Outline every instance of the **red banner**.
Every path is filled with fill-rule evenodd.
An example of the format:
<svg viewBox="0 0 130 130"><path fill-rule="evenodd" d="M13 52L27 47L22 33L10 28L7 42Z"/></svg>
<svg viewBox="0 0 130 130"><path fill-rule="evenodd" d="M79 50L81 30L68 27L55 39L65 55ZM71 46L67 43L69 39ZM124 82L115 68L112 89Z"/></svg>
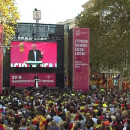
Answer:
<svg viewBox="0 0 130 130"><path fill-rule="evenodd" d="M35 76L38 76L39 81L38 82L38 86L41 87L45 86L50 87L55 87L56 85L56 77L55 73L37 73L39 74L35 73L18 73L20 74L13 73L15 74L10 74L10 86L21 87L30 87L28 86L33 87L35 87Z"/></svg>
<svg viewBox="0 0 130 130"><path fill-rule="evenodd" d="M3 27L4 26L0 25L0 93L2 93L3 83L3 46L2 48L3 44Z"/></svg>
<svg viewBox="0 0 130 130"><path fill-rule="evenodd" d="M73 31L73 89L76 90L80 90L87 91L89 88L89 29L87 28L74 28Z"/></svg>

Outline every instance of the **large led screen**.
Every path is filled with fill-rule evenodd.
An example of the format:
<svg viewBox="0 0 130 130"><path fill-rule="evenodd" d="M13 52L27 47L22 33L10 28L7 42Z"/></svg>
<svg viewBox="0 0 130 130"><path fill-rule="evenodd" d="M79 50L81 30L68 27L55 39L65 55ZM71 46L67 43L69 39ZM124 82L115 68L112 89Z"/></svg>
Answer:
<svg viewBox="0 0 130 130"><path fill-rule="evenodd" d="M52 67L57 67L57 43L55 42L27 42L23 41L23 42L18 41L14 41L12 42L11 43L11 67L49 67L47 68Z"/></svg>

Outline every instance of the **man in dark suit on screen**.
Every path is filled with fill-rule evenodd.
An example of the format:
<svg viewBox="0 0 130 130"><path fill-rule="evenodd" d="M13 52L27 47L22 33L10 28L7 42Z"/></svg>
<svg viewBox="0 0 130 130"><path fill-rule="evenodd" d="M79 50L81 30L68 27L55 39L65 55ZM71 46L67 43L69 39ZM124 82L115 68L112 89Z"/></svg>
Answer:
<svg viewBox="0 0 130 130"><path fill-rule="evenodd" d="M29 50L28 59L30 61L41 61L39 60L43 59L43 55L44 53L39 50L36 49L36 44L32 44L32 50ZM36 66L39 67L41 66Z"/></svg>

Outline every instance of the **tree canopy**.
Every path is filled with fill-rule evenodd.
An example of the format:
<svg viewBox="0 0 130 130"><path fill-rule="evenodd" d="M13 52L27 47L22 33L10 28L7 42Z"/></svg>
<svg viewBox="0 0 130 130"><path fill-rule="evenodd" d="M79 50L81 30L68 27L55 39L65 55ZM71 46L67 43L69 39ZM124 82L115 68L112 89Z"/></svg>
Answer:
<svg viewBox="0 0 130 130"><path fill-rule="evenodd" d="M10 40L12 40L13 37L15 33L15 25L17 24L17 20L19 20L19 14L17 10L17 7L15 5L15 0L0 0L0 21L2 25L3 23L4 31L4 45L8 45Z"/></svg>
<svg viewBox="0 0 130 130"><path fill-rule="evenodd" d="M90 64L91 68L98 70L103 69L113 69L118 70L122 72L130 70L130 0L107 0L109 1L103 0L95 0L92 5L88 8L85 8L76 18L76 25L80 27L83 27L90 28Z"/></svg>

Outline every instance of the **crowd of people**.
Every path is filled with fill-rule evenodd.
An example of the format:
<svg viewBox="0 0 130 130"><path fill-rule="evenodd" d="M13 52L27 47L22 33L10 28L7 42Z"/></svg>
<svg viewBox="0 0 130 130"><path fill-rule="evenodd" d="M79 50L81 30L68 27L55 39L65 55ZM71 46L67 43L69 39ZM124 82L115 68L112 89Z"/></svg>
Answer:
<svg viewBox="0 0 130 130"><path fill-rule="evenodd" d="M51 90L47 89L35 89L9 90L8 92L1 94L0 99L0 130L113 130L130 130L130 93L125 91L116 90L108 91L102 91L98 89L94 90L90 90L86 92L78 91L74 91L67 89L63 89Z"/></svg>

